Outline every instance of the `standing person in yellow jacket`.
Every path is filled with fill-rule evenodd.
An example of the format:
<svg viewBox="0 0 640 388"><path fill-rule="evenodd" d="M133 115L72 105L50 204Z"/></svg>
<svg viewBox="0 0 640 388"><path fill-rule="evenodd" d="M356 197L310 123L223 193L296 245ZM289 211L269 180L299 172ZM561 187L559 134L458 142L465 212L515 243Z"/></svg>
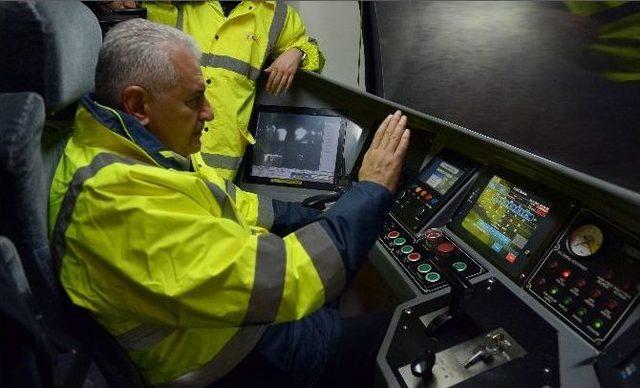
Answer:
<svg viewBox="0 0 640 388"><path fill-rule="evenodd" d="M173 28L136 19L118 24L106 35L96 70L95 94L85 95L78 108L73 133L55 173L50 194L49 224L54 257L59 265L62 284L73 303L88 310L126 349L148 384L183 387L216 384L220 386L369 386L372 382L376 354L387 327L388 315L342 319L337 311L322 306L339 297L374 242L391 202L391 194L396 188L409 137L405 117L398 112L387 117L377 131L359 172L360 180L325 213L244 192L205 165L189 165L186 158L200 147L200 134L212 115L199 65L200 53L192 38Z"/></svg>
<svg viewBox="0 0 640 388"><path fill-rule="evenodd" d="M233 179L241 161L247 144L254 144L255 140L248 130L248 126L254 102L257 80L266 63L273 61L264 71L268 74L266 89L275 94L289 90L298 67L313 71L321 71L325 60L315 41L306 35L304 24L297 11L281 2L263 1L206 1L196 2L143 2L149 20L178 28L194 38L203 53L201 63L203 75L207 84L206 95L213 107L214 119L206 124L202 138L201 154L197 155L198 160L216 169L222 178ZM132 6L131 1L127 4L121 2L116 6Z"/></svg>

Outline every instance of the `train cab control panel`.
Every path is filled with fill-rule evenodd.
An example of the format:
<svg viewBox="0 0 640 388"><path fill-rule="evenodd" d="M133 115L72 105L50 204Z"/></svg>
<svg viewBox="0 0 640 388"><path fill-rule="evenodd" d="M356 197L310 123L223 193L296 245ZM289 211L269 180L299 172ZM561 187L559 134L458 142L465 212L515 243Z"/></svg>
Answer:
<svg viewBox="0 0 640 388"><path fill-rule="evenodd" d="M449 153L443 153L433 158L411 182L397 192L391 211L392 216L402 223L404 227L414 234L418 233L429 219L442 207L455 191L463 185L475 169L473 163Z"/></svg>
<svg viewBox="0 0 640 388"><path fill-rule="evenodd" d="M566 229L556 240L552 247L526 284L527 290L556 315L560 317L576 332L596 347L601 348L605 345L638 300L640 293L638 281L640 277L640 240L591 211L581 210Z"/></svg>

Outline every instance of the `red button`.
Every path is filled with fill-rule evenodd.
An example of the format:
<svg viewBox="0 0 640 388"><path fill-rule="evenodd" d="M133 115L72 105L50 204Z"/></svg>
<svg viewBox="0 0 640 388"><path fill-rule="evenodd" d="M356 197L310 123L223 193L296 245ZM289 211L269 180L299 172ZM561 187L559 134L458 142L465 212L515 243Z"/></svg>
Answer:
<svg viewBox="0 0 640 388"><path fill-rule="evenodd" d="M448 242L444 242L437 245L437 254L438 256L443 258L447 257L455 250L455 246L452 243Z"/></svg>
<svg viewBox="0 0 640 388"><path fill-rule="evenodd" d="M583 288L586 284L586 283L585 279L581 278L577 280L575 284L575 287L579 288Z"/></svg>
<svg viewBox="0 0 640 388"><path fill-rule="evenodd" d="M615 310L618 305L618 303L616 300L612 299L607 302L606 307L609 310Z"/></svg>
<svg viewBox="0 0 640 388"><path fill-rule="evenodd" d="M387 237L392 238L390 239L394 239L396 238L400 235L398 231L392 230L394 231L390 231L387 235Z"/></svg>
<svg viewBox="0 0 640 388"><path fill-rule="evenodd" d="M408 260L414 262L414 261L418 261L421 257L420 253L414 252L412 253L410 253L407 257Z"/></svg>
<svg viewBox="0 0 640 388"><path fill-rule="evenodd" d="M536 280L536 284L540 286L544 285L546 283L546 279L542 277L541 277Z"/></svg>
<svg viewBox="0 0 640 388"><path fill-rule="evenodd" d="M596 298L600 297L602 294L602 293L599 289L595 289L591 292L590 296L595 299Z"/></svg>
<svg viewBox="0 0 640 388"><path fill-rule="evenodd" d="M552 269L556 268L557 266L558 268L558 262L555 260L553 260L549 262L548 267Z"/></svg>
<svg viewBox="0 0 640 388"><path fill-rule="evenodd" d="M607 280L611 280L613 277L613 271L609 269L603 272L603 277Z"/></svg>
<svg viewBox="0 0 640 388"><path fill-rule="evenodd" d="M571 273L571 271L569 270L565 270L563 271L562 271L561 275L564 279L568 279L570 277Z"/></svg>

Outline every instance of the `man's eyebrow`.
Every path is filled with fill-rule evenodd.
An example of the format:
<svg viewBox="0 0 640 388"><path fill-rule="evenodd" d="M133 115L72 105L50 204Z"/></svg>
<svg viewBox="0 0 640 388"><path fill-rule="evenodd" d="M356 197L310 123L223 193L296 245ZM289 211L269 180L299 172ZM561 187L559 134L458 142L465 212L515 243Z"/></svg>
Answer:
<svg viewBox="0 0 640 388"><path fill-rule="evenodd" d="M194 98L195 97L199 97L203 95L204 95L206 89L203 87L199 89L188 95L188 99Z"/></svg>

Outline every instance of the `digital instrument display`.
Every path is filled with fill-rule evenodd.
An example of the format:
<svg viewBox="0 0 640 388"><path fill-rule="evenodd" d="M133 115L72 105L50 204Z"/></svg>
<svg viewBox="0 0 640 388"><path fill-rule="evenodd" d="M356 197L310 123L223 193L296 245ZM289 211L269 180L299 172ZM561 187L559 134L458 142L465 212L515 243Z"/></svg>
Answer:
<svg viewBox="0 0 640 388"><path fill-rule="evenodd" d="M464 175L465 171L451 164L446 162L439 158L437 158L435 162L429 168L424 170L418 177L419 180L441 195L445 195L452 186Z"/></svg>
<svg viewBox="0 0 640 388"><path fill-rule="evenodd" d="M549 214L550 208L544 201L521 188L502 178L494 175L480 195L477 201L461 222L462 227L497 255L509 264L515 264L520 258L526 245Z"/></svg>
<svg viewBox="0 0 640 388"><path fill-rule="evenodd" d="M250 169L250 175L258 178L264 178L272 182L283 183L307 182L325 184L333 184L339 171L342 154L344 131L346 120L338 114L317 110L301 108L297 111L287 112L262 110L257 113L255 141Z"/></svg>

